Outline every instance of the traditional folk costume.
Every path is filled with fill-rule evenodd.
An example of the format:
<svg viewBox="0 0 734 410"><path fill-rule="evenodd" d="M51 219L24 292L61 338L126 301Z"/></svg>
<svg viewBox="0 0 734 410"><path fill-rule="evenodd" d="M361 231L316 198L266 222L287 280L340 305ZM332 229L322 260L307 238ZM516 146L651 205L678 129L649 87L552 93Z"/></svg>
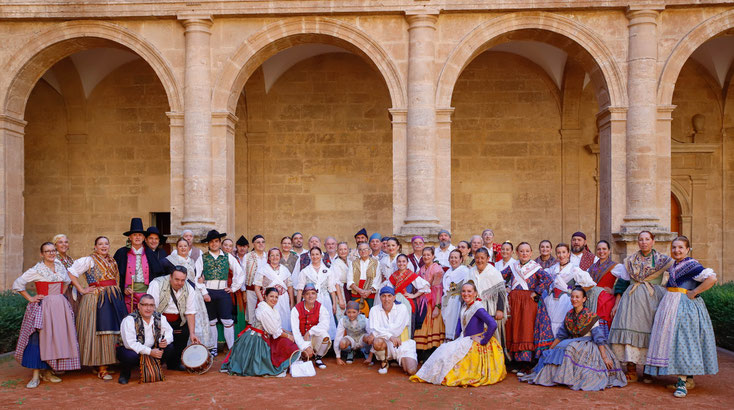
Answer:
<svg viewBox="0 0 734 410"><path fill-rule="evenodd" d="M195 332L201 343L208 348L214 348L216 344L216 340L212 340L207 309L203 297L204 295L208 294L204 283L198 283L201 276L201 272L195 270L195 261L189 257L183 258L177 254L171 254L166 259L174 266L178 265L183 266L187 269L187 280L194 290L194 306L196 311L195 316Z"/></svg>
<svg viewBox="0 0 734 410"><path fill-rule="evenodd" d="M226 360L222 365L222 371L227 371L230 375L249 376L276 376L285 373L292 363L296 361L300 354L299 347L284 335L282 326L285 322L281 320L281 315L264 300L258 304L255 313L255 321L240 333Z"/></svg>
<svg viewBox="0 0 734 410"><path fill-rule="evenodd" d="M355 300L359 302L360 306L360 312L364 314L368 317L370 308L375 304L375 295L382 281L381 277L381 273L378 269L379 265L378 261L371 257L368 257L367 260L358 259L352 262L351 274L347 274L347 288L350 289L351 296L351 300ZM362 298L359 294L352 291L352 284L364 290L372 292L367 298Z"/></svg>
<svg viewBox="0 0 734 410"><path fill-rule="evenodd" d="M135 249L127 246L119 248L113 255L120 273L119 285L124 294L126 287L132 288L133 295L124 295L125 305L129 314L136 309L141 296L147 293L147 289L150 281L157 277L165 275L165 273L159 259L158 255L143 243L139 249ZM142 219L138 218L132 218L129 232L125 232L123 235L128 237L134 233L140 233L147 236L149 233L143 229Z"/></svg>
<svg viewBox="0 0 734 410"><path fill-rule="evenodd" d="M232 292L242 287L245 279L242 269L234 256L226 253L220 249L216 254L211 251L206 252L196 262L195 269L204 277L206 290L212 300L206 303L210 328L210 336L215 346L218 335L216 324L218 319L222 324L225 340L230 350L234 342L234 335L233 304L231 295L226 292L225 288L229 287ZM215 238L221 238L227 235L211 229L203 242L208 242ZM231 285L228 285L228 277L230 268L234 271Z"/></svg>
<svg viewBox="0 0 734 410"><path fill-rule="evenodd" d="M631 280L630 285L626 290L619 286L615 286L615 294L624 292L619 302L617 313L612 322L610 330L609 341L616 356L623 362L644 365L650 340L653 323L658 306L666 291L661 285L663 281L663 275L673 263L673 259L654 250L646 256L639 251L625 258L625 271L619 271L619 279L626 281Z"/></svg>
<svg viewBox="0 0 734 410"><path fill-rule="evenodd" d="M439 317L433 319L432 314L434 307L440 307L443 294L443 270L439 264L435 263L431 263L430 265L421 267L418 275L430 284L430 293L424 293L416 299L416 311L414 319L415 327L413 335L417 350L428 350L441 345L445 339L445 328L443 320Z"/></svg>
<svg viewBox="0 0 734 410"><path fill-rule="evenodd" d="M413 316L416 311L416 299L407 298L405 294L409 293L413 294L417 292L423 294L427 294L431 292L431 288L430 284L416 273L406 269L403 273L396 271L389 276L388 285L394 288L396 300L410 309L411 319L409 326L410 331L409 334L412 337L414 329Z"/></svg>
<svg viewBox="0 0 734 410"><path fill-rule="evenodd" d="M506 268L512 263L516 262L517 260L513 258L511 258L506 262L502 259L501 259L494 263L494 268L500 272Z"/></svg>
<svg viewBox="0 0 734 410"><path fill-rule="evenodd" d="M132 368L141 368L141 382L152 382L164 380L160 362L169 360L174 353L173 331L166 318L156 311L147 322L137 310L123 319L121 326L121 336L123 345L117 347L117 356L121 365L121 380L129 378ZM161 359L157 359L149 355L152 349L159 348L159 344L163 337L168 344L163 350L163 355Z"/></svg>
<svg viewBox="0 0 734 410"><path fill-rule="evenodd" d="M290 320L295 342L301 352L305 351L308 347L312 347L317 360L326 354L331 346L331 339L329 335L329 328L333 319L333 315L328 311L326 307L318 301L314 301L314 307L310 309L306 308L305 301L300 301L291 311ZM306 334L310 335L310 340L303 340Z"/></svg>
<svg viewBox="0 0 734 410"><path fill-rule="evenodd" d="M510 292L508 297L510 316L506 325L507 350L516 361L528 362L540 356L543 350L547 349L553 342L553 335L551 327L551 322L541 295L549 291L553 281L552 277L535 262L531 260L523 265L518 261L502 271L503 278L510 283ZM537 294L537 301L530 296L533 291Z"/></svg>
<svg viewBox="0 0 734 410"><path fill-rule="evenodd" d="M416 342L410 338L410 324L411 316L408 308L405 304L399 303L396 301L389 313L385 311L381 304L373 307L370 311L369 320L370 334L377 338L385 339L387 350L376 351L373 347L372 351L377 359L382 362L390 360L395 360L399 363L403 358L407 358L417 361ZM395 337L400 338L401 342L400 346L395 347L390 338Z"/></svg>
<svg viewBox="0 0 734 410"><path fill-rule="evenodd" d="M449 246L444 250L439 247L435 247L435 255L436 261L440 264L445 268L450 268L449 259L450 254L456 247L450 243Z"/></svg>
<svg viewBox="0 0 734 410"><path fill-rule="evenodd" d="M70 304L75 317L78 313L78 310L81 298L74 286L69 285L64 293L65 298L66 297ZM73 265L74 259L68 255L62 255L58 252L56 258L63 266L67 270ZM79 284L83 287L87 286L86 282L81 282L81 279Z"/></svg>
<svg viewBox="0 0 734 410"><path fill-rule="evenodd" d="M550 317L553 334L555 336L562 325L569 310L573 308L570 298L570 293L574 286L578 285L586 288L595 286L596 284L588 273L569 262L565 266L561 267L560 263L555 265L546 271L554 278L552 290L544 299L549 317Z"/></svg>
<svg viewBox="0 0 734 410"><path fill-rule="evenodd" d="M488 314L494 317L498 311L502 311L505 315L497 324L494 336L503 348L507 351L506 328L506 324L510 314L506 284L502 275L496 268L488 264L482 272L479 272L477 267L473 266L470 270L465 281L473 281L476 287L478 295L478 301ZM460 292L459 294L459 301L461 301ZM459 293L461 289L459 286Z"/></svg>
<svg viewBox="0 0 734 410"><path fill-rule="evenodd" d="M280 264L286 267L291 275L291 279L292 283L296 283L297 276L300 271L299 256L293 251L289 251L287 254L283 253L283 256L280 261Z"/></svg>
<svg viewBox="0 0 734 410"><path fill-rule="evenodd" d="M339 321L334 342L334 350L337 358L342 357L342 353L346 355L346 360L352 360L355 351L361 350L365 357L367 356L369 347L363 339L370 333L369 322L365 315L360 313L355 320L350 320L348 316L343 316ZM349 346L346 350L342 351L340 346L341 340L348 340Z"/></svg>
<svg viewBox="0 0 734 410"><path fill-rule="evenodd" d="M347 286L349 273L351 273L351 264L348 260L345 261L338 257L333 260L330 268L334 277L335 287L342 289L345 303L351 300L351 292ZM337 322L343 317L347 306L343 309L339 306L337 306L336 318Z"/></svg>
<svg viewBox="0 0 734 410"><path fill-rule="evenodd" d="M380 260L380 264L379 268L381 273L381 277L379 289L386 285L386 281L388 281L392 274L398 270L397 263L397 258L400 254L396 254L393 258L388 253L384 258Z"/></svg>
<svg viewBox="0 0 734 410"><path fill-rule="evenodd" d="M598 322L598 317L586 307L577 313L574 308L568 312L556 338L562 341L555 348L544 351L541 358L531 374L520 377L520 380L539 385L550 386L561 384L569 386L573 390L596 391L612 387L623 387L628 383L619 362L607 344L607 340ZM605 354L613 363L613 368L608 370L601 354L600 349L605 349Z"/></svg>
<svg viewBox="0 0 734 410"><path fill-rule="evenodd" d="M258 303L258 299L255 292L254 283L255 278L261 268L268 264L267 256L267 252L263 252L260 256L256 251L253 250L246 255L244 268L245 280L242 289L244 293L245 314L245 318L248 323L254 322L255 312ZM238 322L237 328L245 329L244 323ZM260 237L260 235L256 235L253 239L253 242ZM240 306L238 301L238 311Z"/></svg>
<svg viewBox="0 0 734 410"><path fill-rule="evenodd" d="M469 270L466 266L460 265L455 269L450 267L443 275L442 283L444 292L441 304L442 307L441 312L445 327L445 335L447 340L453 340L456 338L455 329L455 325L458 321L462 303L461 294L461 288L469 276Z"/></svg>
<svg viewBox="0 0 734 410"><path fill-rule="evenodd" d="M546 260L544 262L540 256L533 260L536 262L545 270L546 270L558 263L558 261L554 256L550 255L549 254L549 258Z"/></svg>
<svg viewBox="0 0 734 410"><path fill-rule="evenodd" d="M483 248L487 250L489 254L489 263L494 266L496 262L502 260L501 253L501 244L497 243L492 243L490 248L483 246Z"/></svg>
<svg viewBox="0 0 734 410"><path fill-rule="evenodd" d="M266 264L259 269L252 284L261 288L262 295L265 296L265 289L274 287L278 290L279 296L278 301L274 309L280 314L281 320L282 328L289 332L291 331L290 320L290 296L287 289L292 288L290 273L285 266L279 264L277 269L273 269L270 264Z"/></svg>
<svg viewBox="0 0 734 410"><path fill-rule="evenodd" d="M29 303L27 305L15 351L15 358L24 367L34 369L52 369L56 371L66 371L80 369L79 350L72 309L69 303L62 293L62 288L69 284L70 280L66 269L60 261L56 260L54 270L50 269L41 261L26 271L13 282L13 290L17 292L25 291L27 283L35 283L36 290L38 295L45 295L41 301Z"/></svg>
<svg viewBox="0 0 734 410"><path fill-rule="evenodd" d="M586 247L579 255L571 253L570 258L570 263L584 271L587 271L590 266L595 262L598 261L598 257L597 257L591 252Z"/></svg>
<svg viewBox="0 0 734 410"><path fill-rule="evenodd" d="M332 274L329 268L322 264L319 268L315 268L311 263L300 273L299 282L295 287L296 290L304 291L306 284L313 284L318 293L317 301L329 312L328 319L328 335L331 340L334 339L336 331L336 324L333 312L332 300L330 294L335 292L335 282Z"/></svg>
<svg viewBox="0 0 734 410"><path fill-rule="evenodd" d="M716 374L718 370L716 345L710 317L703 299L698 294L692 301L685 292L695 289L700 283L711 277L716 277L716 273L710 269L706 269L695 259L688 257L681 261L677 261L668 269L669 277L666 286L668 291L660 303L656 312L646 359L645 373L652 375L677 375L688 376Z"/></svg>
<svg viewBox="0 0 734 410"><path fill-rule="evenodd" d="M448 386L471 386L475 387L494 384L506 378L505 358L502 347L499 342L494 336L497 326L495 319L485 310L478 299L470 305L462 307L455 329L457 339L440 346L410 380ZM476 341L470 336L481 335L480 342Z"/></svg>
<svg viewBox="0 0 734 410"><path fill-rule="evenodd" d="M194 325L196 325L196 298L197 294L193 287L186 281L183 287L176 292L170 285L170 275L167 276L156 278L149 285L148 292L154 299L156 307L156 311L166 318L173 331L173 341L174 349L167 362L168 369L179 369L181 362L181 354L188 344L190 334L187 315L194 315Z"/></svg>
<svg viewBox="0 0 734 410"><path fill-rule="evenodd" d="M82 296L76 322L76 326L82 366L103 366L116 363L115 346L119 338L121 322L128 313L126 308L121 289L118 284L119 276L117 264L111 256L94 253L89 256L77 259L69 270L70 274L76 277L83 276L92 291Z"/></svg>
<svg viewBox="0 0 734 410"><path fill-rule="evenodd" d="M412 253L408 255L407 256L409 264L408 268L414 272L419 272L420 268L423 267L424 263L422 257L420 256L416 257L414 253Z"/></svg>
<svg viewBox="0 0 734 410"><path fill-rule="evenodd" d="M589 267L588 272L592 279L596 282L596 286L587 291L587 299L585 306L599 317L599 324L605 334L606 339L609 335L609 330L612 320L612 310L616 302L616 298L613 291L616 280L616 276L614 272L618 272L624 270L624 266L609 259L603 262L599 260Z"/></svg>

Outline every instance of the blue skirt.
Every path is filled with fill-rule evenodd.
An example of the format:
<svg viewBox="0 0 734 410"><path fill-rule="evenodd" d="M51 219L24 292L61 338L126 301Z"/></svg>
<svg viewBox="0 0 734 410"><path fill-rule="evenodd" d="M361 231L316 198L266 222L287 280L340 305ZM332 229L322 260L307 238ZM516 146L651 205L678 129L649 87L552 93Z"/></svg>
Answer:
<svg viewBox="0 0 734 410"><path fill-rule="evenodd" d="M120 331L120 325L125 316L128 314L122 294L117 287L109 291L100 293L97 309L96 331L100 334L118 334Z"/></svg>
<svg viewBox="0 0 734 410"><path fill-rule="evenodd" d="M50 366L45 361L41 360L39 338L38 330L32 333L24 350L21 365L26 368L35 369L50 369Z"/></svg>

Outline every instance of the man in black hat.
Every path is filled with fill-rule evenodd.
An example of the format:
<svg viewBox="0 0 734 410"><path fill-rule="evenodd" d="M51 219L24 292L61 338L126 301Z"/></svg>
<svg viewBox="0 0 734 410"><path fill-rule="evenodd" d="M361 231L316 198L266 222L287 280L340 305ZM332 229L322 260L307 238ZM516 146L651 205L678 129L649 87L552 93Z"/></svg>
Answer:
<svg viewBox="0 0 734 410"><path fill-rule="evenodd" d="M586 271L592 264L598 260L598 259L589 249L587 245L587 239L584 233L579 231L573 234L571 240L571 250L570 263L578 267L582 270Z"/></svg>
<svg viewBox="0 0 734 410"><path fill-rule="evenodd" d="M145 245L154 252L159 260L166 258L168 254L165 250L162 245L166 243L166 237L162 235L158 228L154 226L150 226L146 231Z"/></svg>
<svg viewBox="0 0 734 410"><path fill-rule="evenodd" d="M165 275L163 267L155 253L143 244L147 232L143 228L143 224L141 218L132 218L130 225L130 230L124 233L130 241L130 247L121 247L114 253L114 258L117 263L120 276L120 287L125 296L125 304L130 314L137 306L141 296L147 293L149 282L157 277Z"/></svg>
<svg viewBox="0 0 734 410"><path fill-rule="evenodd" d="M245 236L241 235L236 242L236 251L235 255L238 261L244 270L245 257L249 251L249 242Z"/></svg>
<svg viewBox="0 0 734 410"><path fill-rule="evenodd" d="M356 244L355 248L351 250L348 256L348 261L353 262L360 257L357 249L360 243L368 243L368 234L365 228L363 226L354 236Z"/></svg>
<svg viewBox="0 0 734 410"><path fill-rule="evenodd" d="M227 235L211 229L201 242L208 243L208 252L202 254L200 258L196 260L195 265L197 272L202 272L202 277L208 294L204 297L206 304L212 340L217 340L218 335L216 325L218 319L222 323L225 340L230 350L234 342L234 333L233 306L232 299L230 294L240 289L244 281L244 273L236 258L232 255L221 250L221 240ZM232 285L228 286L229 270L233 270ZM215 356L217 355L216 344L211 353Z"/></svg>

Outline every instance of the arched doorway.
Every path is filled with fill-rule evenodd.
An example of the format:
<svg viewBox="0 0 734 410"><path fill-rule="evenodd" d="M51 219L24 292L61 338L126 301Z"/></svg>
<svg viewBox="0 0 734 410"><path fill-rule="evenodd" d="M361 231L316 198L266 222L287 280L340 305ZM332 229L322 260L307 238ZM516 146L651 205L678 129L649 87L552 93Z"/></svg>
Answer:
<svg viewBox="0 0 734 410"><path fill-rule="evenodd" d="M679 235L683 235L682 229L681 208L680 201L676 198L675 194L671 193L671 215L670 228L671 232L675 232Z"/></svg>

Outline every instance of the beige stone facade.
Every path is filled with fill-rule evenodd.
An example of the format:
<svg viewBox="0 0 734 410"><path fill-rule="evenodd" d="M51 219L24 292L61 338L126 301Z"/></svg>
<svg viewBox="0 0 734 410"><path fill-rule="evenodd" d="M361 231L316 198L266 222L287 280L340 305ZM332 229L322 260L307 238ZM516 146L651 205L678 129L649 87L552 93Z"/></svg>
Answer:
<svg viewBox="0 0 734 410"><path fill-rule="evenodd" d="M617 259L634 249L637 231L650 228L659 235L658 247L666 249L674 228L692 239L695 257L730 281L734 238L734 113L730 91L734 48L734 4L726 1L473 1L469 0L317 1L90 2L31 0L22 4L0 1L0 104L0 283L3 288L36 260L40 243L63 231L71 238L73 256L87 255L97 234L110 236L113 248L121 245L131 216L151 223L154 214L170 212L172 236L189 227L200 234L213 227L234 236L264 234L270 246L295 230L350 241L357 228L400 235L435 234L441 227L451 229L455 242L492 226L497 240L566 242L573 231L584 230L591 240L613 240Z"/></svg>

